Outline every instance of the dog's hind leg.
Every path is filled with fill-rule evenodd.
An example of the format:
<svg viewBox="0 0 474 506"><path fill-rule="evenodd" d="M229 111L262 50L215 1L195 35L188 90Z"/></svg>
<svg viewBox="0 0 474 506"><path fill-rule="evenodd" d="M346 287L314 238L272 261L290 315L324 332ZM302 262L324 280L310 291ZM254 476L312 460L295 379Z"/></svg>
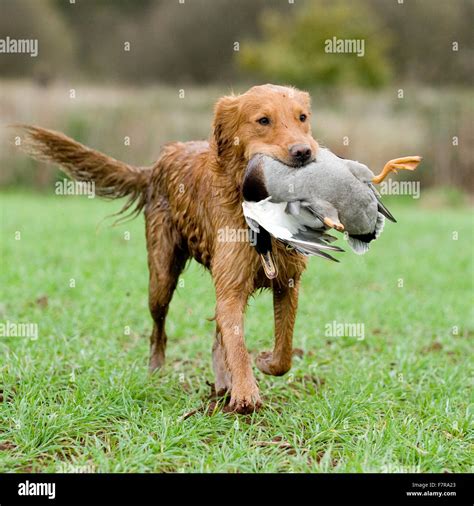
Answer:
<svg viewBox="0 0 474 506"><path fill-rule="evenodd" d="M176 233L168 213L157 206L152 210L146 210L147 243L149 274L149 308L154 322L153 329L150 339L150 348L149 371L153 372L164 364L167 338L165 330L165 321L170 303L180 275L188 257L187 252L180 247L180 236Z"/></svg>
<svg viewBox="0 0 474 506"><path fill-rule="evenodd" d="M263 352L258 355L256 361L256 365L263 373L278 376L284 375L291 368L292 360L292 347L293 331L297 310L299 283L296 279L295 286L291 287L287 286L274 287L273 291L275 330L275 343L273 352Z"/></svg>

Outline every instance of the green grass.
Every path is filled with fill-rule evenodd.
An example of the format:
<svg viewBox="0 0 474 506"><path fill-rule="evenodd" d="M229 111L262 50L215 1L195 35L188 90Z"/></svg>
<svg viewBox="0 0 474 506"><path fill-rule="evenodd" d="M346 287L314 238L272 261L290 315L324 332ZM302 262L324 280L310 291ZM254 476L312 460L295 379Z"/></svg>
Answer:
<svg viewBox="0 0 474 506"><path fill-rule="evenodd" d="M468 209L427 210L417 206L390 206L400 223L390 224L367 256L359 257L347 252L339 265L312 258L303 279L294 345L304 351L303 358L295 358L292 371L280 379L256 373L266 406L258 413L245 417L216 410L210 417L206 412L209 390L206 381L213 381L210 356L214 325L205 318L213 316L214 296L210 276L194 263L188 267L173 300L168 322L168 352L166 368L150 378L147 374L148 336L152 324L147 309L147 274L143 217L119 227L97 226L103 217L118 209L121 204L77 198L11 193L2 195L2 283L0 321L38 323L39 338L0 337L0 465L0 471L191 472L462 472L473 471L472 413L474 405L471 397L473 336L472 299L472 220ZM247 345L253 354L271 347L273 327L270 292L251 299L246 320ZM327 336L325 330L331 321L365 324L365 338ZM197 409L196 413L183 421L183 415Z"/></svg>

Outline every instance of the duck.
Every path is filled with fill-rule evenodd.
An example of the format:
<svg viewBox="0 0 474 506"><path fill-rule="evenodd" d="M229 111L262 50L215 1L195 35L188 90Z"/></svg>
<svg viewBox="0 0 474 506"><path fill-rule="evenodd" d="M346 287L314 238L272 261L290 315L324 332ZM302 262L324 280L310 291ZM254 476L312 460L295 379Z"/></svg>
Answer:
<svg viewBox="0 0 474 506"><path fill-rule="evenodd" d="M242 203L243 213L253 239L252 243L260 256L266 276L271 279L277 276L276 264L272 255L271 236L289 247L306 256L316 256L338 262L330 253L339 253L345 251L332 243L338 239L328 231L343 233L351 249L358 255L365 254L369 249L369 244L380 237L385 225L385 219L396 222L395 218L383 203L375 185L379 184L391 173L400 169L415 170L422 158L418 156L410 156L389 160L377 176L367 166L357 161L341 158L326 148L320 146L315 160L301 167L292 167L270 156L258 153L250 159L245 172L242 187Z"/></svg>

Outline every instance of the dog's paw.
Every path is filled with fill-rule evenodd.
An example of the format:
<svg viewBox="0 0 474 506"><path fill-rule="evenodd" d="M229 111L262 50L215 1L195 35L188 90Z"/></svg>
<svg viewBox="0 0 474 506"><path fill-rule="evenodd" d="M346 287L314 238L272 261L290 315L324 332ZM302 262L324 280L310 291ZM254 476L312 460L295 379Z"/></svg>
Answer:
<svg viewBox="0 0 474 506"><path fill-rule="evenodd" d="M229 404L225 409L226 413L231 411L240 414L249 414L259 409L262 404L257 386L255 385L248 388L239 389L233 388L231 394L231 398Z"/></svg>
<svg viewBox="0 0 474 506"><path fill-rule="evenodd" d="M157 353L150 356L149 363L148 371L150 375L154 373L156 371L162 368L165 362L165 359L164 354Z"/></svg>
<svg viewBox="0 0 474 506"><path fill-rule="evenodd" d="M216 374L215 383L215 392L218 397L222 397L227 395L231 393L232 389L232 383L230 373L226 372L225 374Z"/></svg>
<svg viewBox="0 0 474 506"><path fill-rule="evenodd" d="M227 396L230 392L230 389L224 386L223 387L217 388L216 389L215 393L217 397L223 397Z"/></svg>
<svg viewBox="0 0 474 506"><path fill-rule="evenodd" d="M277 376L281 376L288 372L291 367L291 359L285 362L281 361L278 362L274 360L272 352L261 352L256 358L256 364L259 370L265 374Z"/></svg>

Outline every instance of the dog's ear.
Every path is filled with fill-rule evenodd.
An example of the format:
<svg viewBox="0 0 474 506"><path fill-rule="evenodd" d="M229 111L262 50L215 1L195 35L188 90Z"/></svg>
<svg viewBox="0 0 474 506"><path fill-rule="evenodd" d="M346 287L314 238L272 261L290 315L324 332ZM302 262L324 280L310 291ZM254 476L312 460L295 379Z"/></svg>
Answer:
<svg viewBox="0 0 474 506"><path fill-rule="evenodd" d="M303 104L310 109L311 109L311 97L309 93L305 91L302 91L298 90L299 97Z"/></svg>
<svg viewBox="0 0 474 506"><path fill-rule="evenodd" d="M239 140L237 136L237 132L239 123L239 98L235 96L224 96L216 103L214 111L213 133L218 157L224 156L237 146L239 145Z"/></svg>

